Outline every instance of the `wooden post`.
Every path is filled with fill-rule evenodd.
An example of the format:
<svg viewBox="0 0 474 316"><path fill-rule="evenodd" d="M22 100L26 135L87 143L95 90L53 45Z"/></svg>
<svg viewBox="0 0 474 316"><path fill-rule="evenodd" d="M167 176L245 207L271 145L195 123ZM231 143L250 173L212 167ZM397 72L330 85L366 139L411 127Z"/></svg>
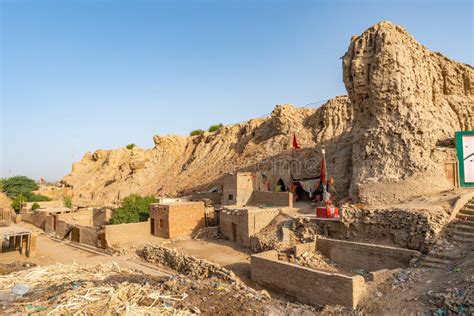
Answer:
<svg viewBox="0 0 474 316"><path fill-rule="evenodd" d="M37 235L36 233L32 233L30 236L30 243L29 248L27 254L28 257L35 257L36 255L36 247Z"/></svg>
<svg viewBox="0 0 474 316"><path fill-rule="evenodd" d="M21 246L20 250L22 255L26 255L27 254L28 238L29 235L22 235L21 238Z"/></svg>
<svg viewBox="0 0 474 316"><path fill-rule="evenodd" d="M21 235L16 235L15 238L15 248L13 249L18 250L21 248Z"/></svg>

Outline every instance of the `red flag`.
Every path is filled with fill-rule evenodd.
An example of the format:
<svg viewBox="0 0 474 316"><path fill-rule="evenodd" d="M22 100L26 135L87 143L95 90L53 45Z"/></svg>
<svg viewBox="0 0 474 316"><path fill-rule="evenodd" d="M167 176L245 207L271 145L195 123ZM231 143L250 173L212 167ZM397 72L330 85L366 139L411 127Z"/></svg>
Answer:
<svg viewBox="0 0 474 316"><path fill-rule="evenodd" d="M294 133L293 138L292 146L293 150L299 149L300 147L297 141L296 135Z"/></svg>
<svg viewBox="0 0 474 316"><path fill-rule="evenodd" d="M325 151L323 148L322 153L322 157L320 171L320 180L323 185L326 185L327 179L327 170L325 156Z"/></svg>

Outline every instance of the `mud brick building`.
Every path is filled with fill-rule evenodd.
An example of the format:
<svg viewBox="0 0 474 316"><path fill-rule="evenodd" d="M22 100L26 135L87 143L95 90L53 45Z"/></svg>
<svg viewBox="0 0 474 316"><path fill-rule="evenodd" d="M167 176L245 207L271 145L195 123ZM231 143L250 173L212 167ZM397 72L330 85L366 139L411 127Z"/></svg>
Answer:
<svg viewBox="0 0 474 316"><path fill-rule="evenodd" d="M150 220L151 234L163 238L174 239L180 237L184 237L191 236L205 226L205 206L203 202L177 202L179 203L161 204L154 204L150 205Z"/></svg>

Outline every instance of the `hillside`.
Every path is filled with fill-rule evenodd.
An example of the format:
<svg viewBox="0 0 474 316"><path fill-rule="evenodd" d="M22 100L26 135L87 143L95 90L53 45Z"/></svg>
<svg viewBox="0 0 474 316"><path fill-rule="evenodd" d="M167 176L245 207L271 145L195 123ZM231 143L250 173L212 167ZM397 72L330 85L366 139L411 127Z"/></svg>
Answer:
<svg viewBox="0 0 474 316"><path fill-rule="evenodd" d="M227 171L250 169L277 161L290 161L292 133L296 133L301 147L295 158L302 163L318 160L322 146L326 147L329 172L334 176L339 197L349 196L356 200L371 204L400 202L419 195L436 193L451 187L445 179L442 162L454 158L454 131L474 129L474 70L472 66L452 61L440 54L431 52L417 41L403 28L388 22L380 22L359 35L352 37L348 50L343 58L343 79L349 96L335 97L317 109L304 109L286 105L277 106L268 118L250 120L244 123L227 126L216 132L191 137L173 136L154 136L155 147L151 149L135 148L131 149L101 150L85 154L81 161L74 164L71 172L61 182L70 187L77 202L96 205L115 204L130 193L176 195L185 194L212 186Z"/></svg>

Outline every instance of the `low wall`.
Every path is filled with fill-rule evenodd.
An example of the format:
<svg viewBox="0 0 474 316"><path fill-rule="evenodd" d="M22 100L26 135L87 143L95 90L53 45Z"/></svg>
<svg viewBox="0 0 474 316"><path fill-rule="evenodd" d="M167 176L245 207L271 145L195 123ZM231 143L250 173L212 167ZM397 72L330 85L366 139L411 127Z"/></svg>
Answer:
<svg viewBox="0 0 474 316"><path fill-rule="evenodd" d="M143 238L147 238L151 236L151 232L150 221L148 220L147 222L131 223L126 224L108 225L104 227L105 238L105 242L108 247L112 247L119 244L124 243L138 241L142 240Z"/></svg>
<svg viewBox="0 0 474 316"><path fill-rule="evenodd" d="M349 308L354 309L365 293L366 287L364 278L358 275L350 277L342 274L319 271L289 263L278 261L278 254L276 250L272 250L251 256L251 276L252 280L271 289L279 291L303 303L319 306L330 305L340 305Z"/></svg>
<svg viewBox="0 0 474 316"><path fill-rule="evenodd" d="M30 212L30 211L23 210L21 211L22 219L25 223L26 222L30 223L41 229L45 230L45 223L47 215L45 212L40 211L36 212L34 211Z"/></svg>
<svg viewBox="0 0 474 316"><path fill-rule="evenodd" d="M276 206L293 207L293 194L290 192L275 192L257 191L253 191L250 200L248 204L251 205L260 205L260 204Z"/></svg>
<svg viewBox="0 0 474 316"><path fill-rule="evenodd" d="M363 269L367 271L373 271L385 269L395 269L409 266L410 260L421 255L418 251L393 247L371 244L330 239L318 237L316 241L316 249L324 255L335 262L340 263L354 269Z"/></svg>

